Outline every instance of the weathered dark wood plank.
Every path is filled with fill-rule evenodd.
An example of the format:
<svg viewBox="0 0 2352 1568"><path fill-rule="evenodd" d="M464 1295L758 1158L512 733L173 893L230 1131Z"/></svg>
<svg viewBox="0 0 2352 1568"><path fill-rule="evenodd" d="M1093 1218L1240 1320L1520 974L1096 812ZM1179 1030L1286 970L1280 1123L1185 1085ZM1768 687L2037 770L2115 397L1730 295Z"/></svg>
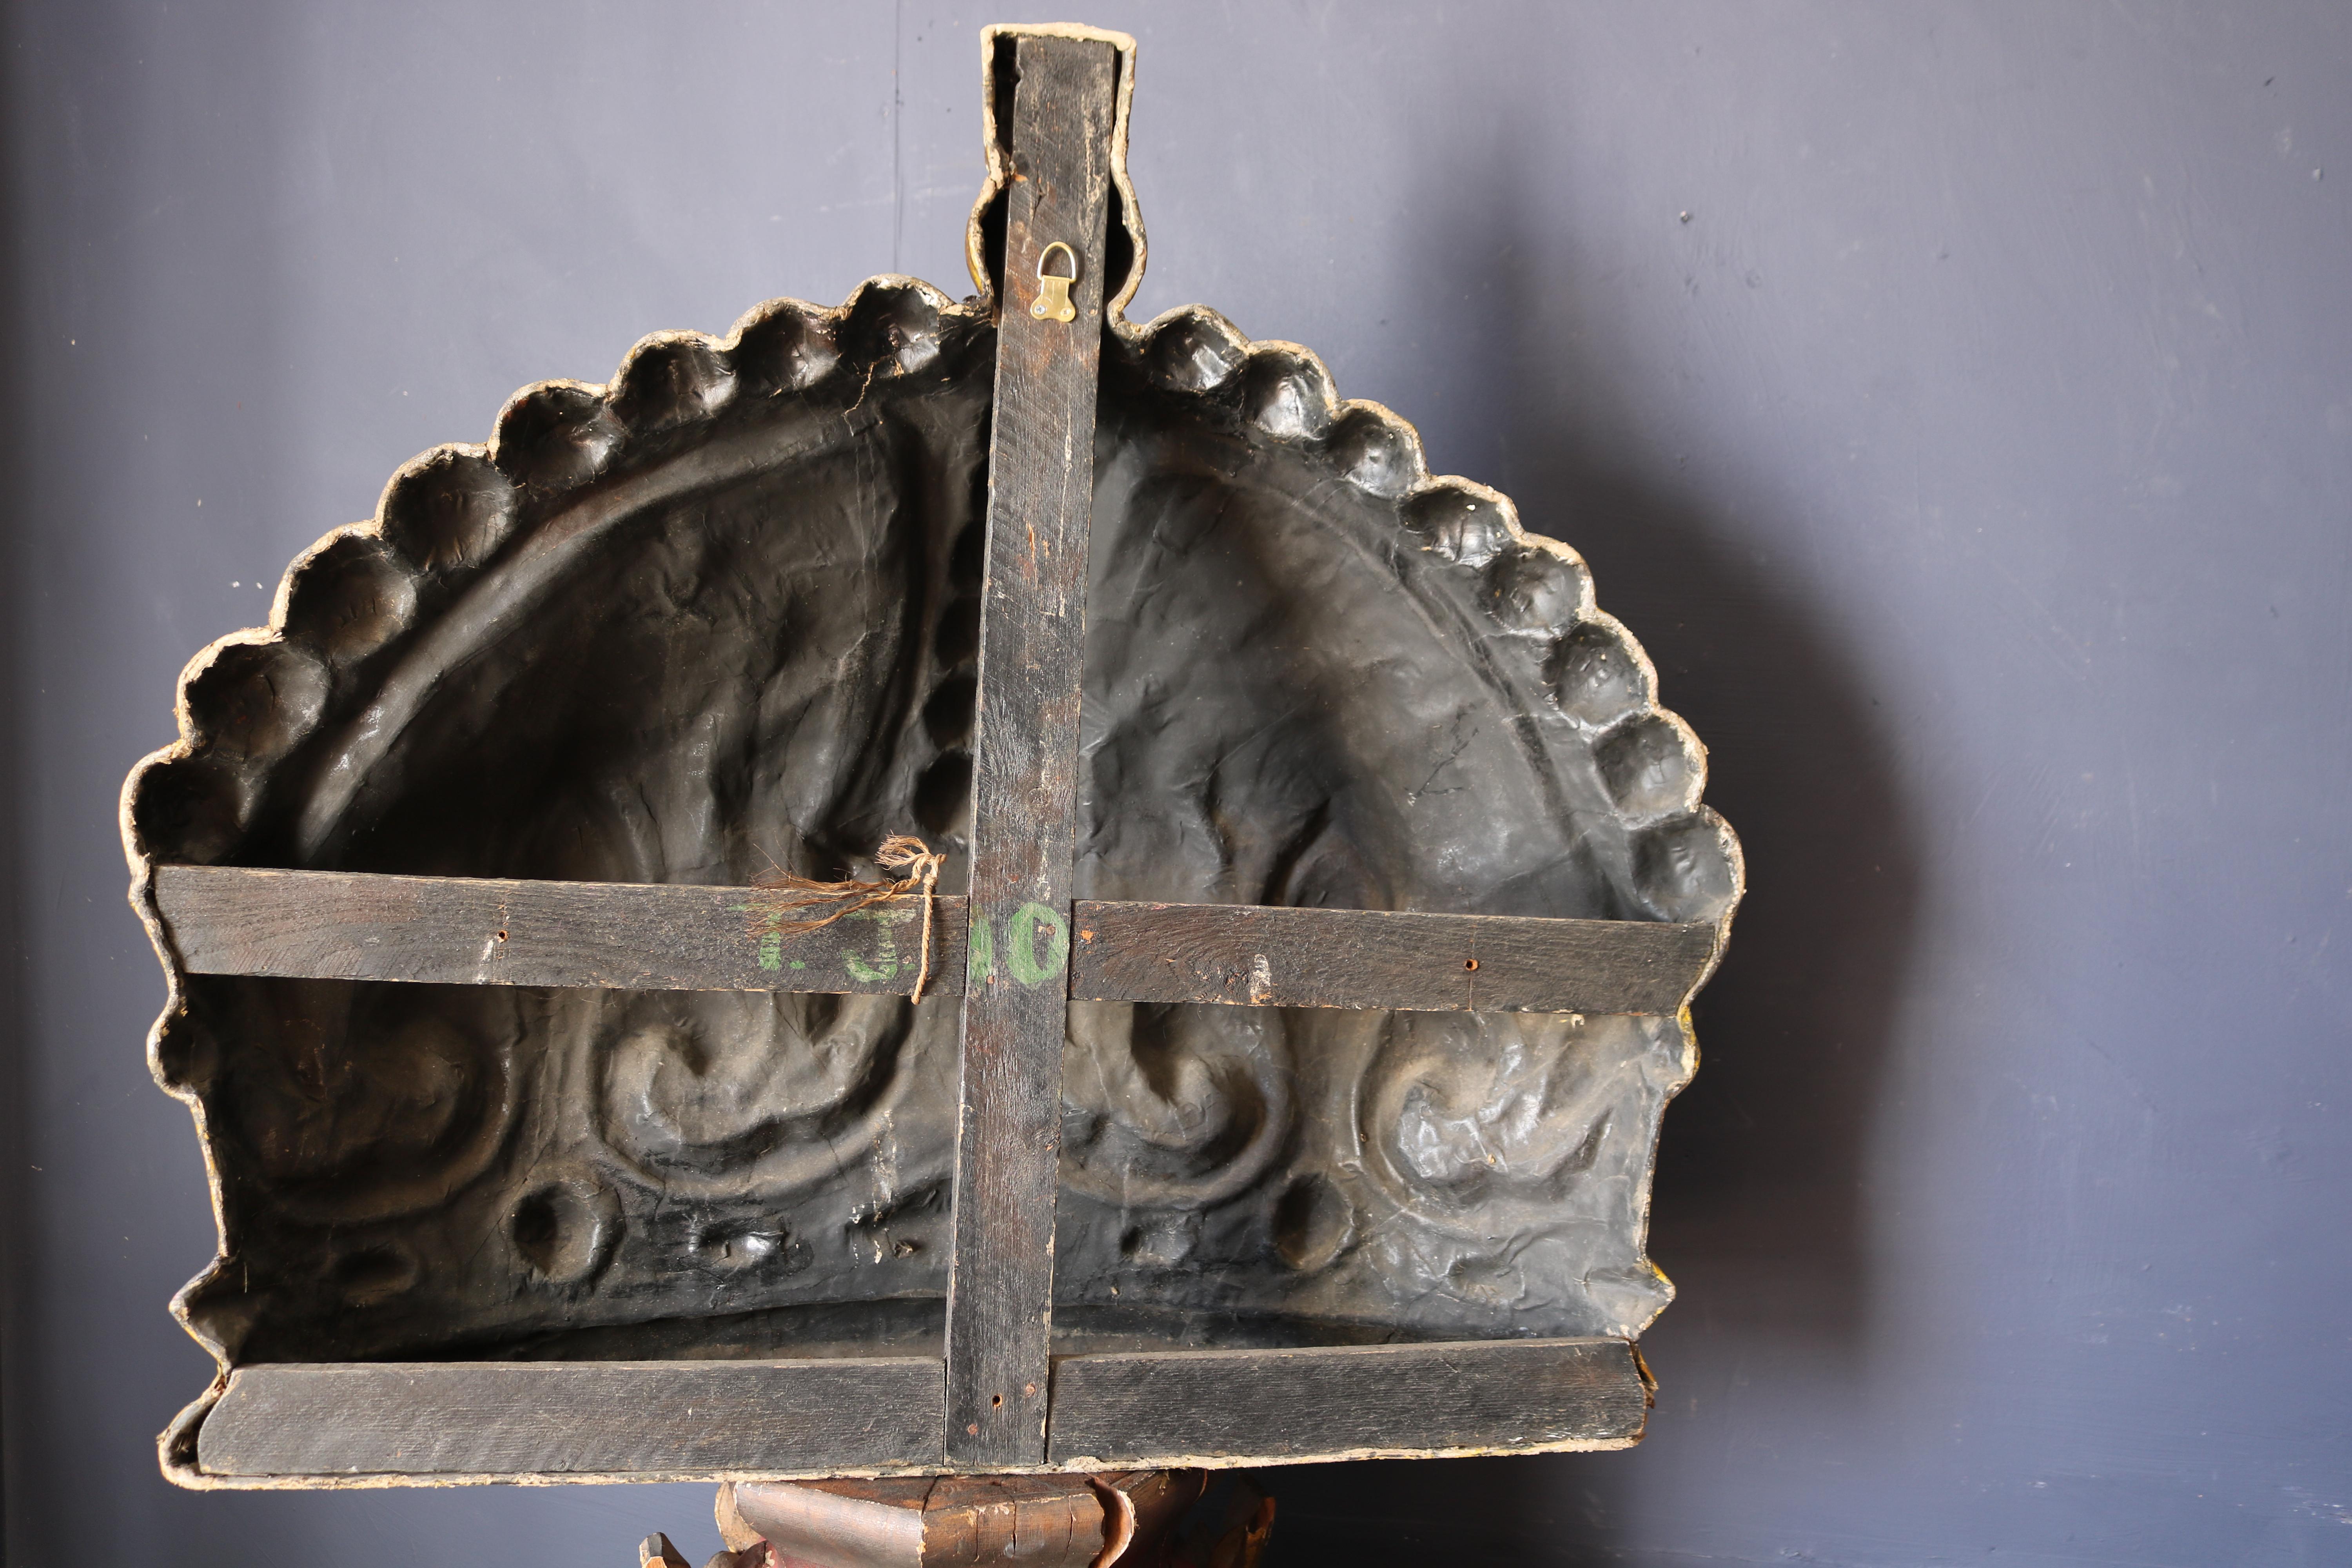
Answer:
<svg viewBox="0 0 2352 1568"><path fill-rule="evenodd" d="M921 909L909 899L803 935L763 935L753 913L760 889L505 880L167 865L155 868L157 902L189 972L459 984L908 994L917 973ZM1714 952L1714 926L1244 906L1084 902L1075 905L1067 984L1076 1000L1491 1011L1672 1013L1696 984ZM967 900L944 895L935 901L930 994L961 994L967 976ZM1029 949L1033 968L1055 945Z"/></svg>
<svg viewBox="0 0 2352 1568"><path fill-rule="evenodd" d="M751 910L760 889L502 880L167 865L155 868L157 902L189 972L457 984L908 994L917 973L921 910L911 899L801 935L763 935ZM1487 1011L1672 1013L1691 992L1714 952L1714 926L1242 906L1082 902L1074 907L1068 990L1076 1000ZM967 900L944 895L935 901L930 994L961 994L967 973ZM1033 969L1055 946L1049 935L1028 950Z"/></svg>
<svg viewBox="0 0 2352 1568"><path fill-rule="evenodd" d="M1631 1342L1620 1339L1505 1341L1283 1350L1190 1351L1065 1357L1055 1363L1050 1458L1055 1466L1161 1466L1534 1449L1622 1447L1638 1440L1646 1423L1647 1390Z"/></svg>
<svg viewBox="0 0 2352 1568"><path fill-rule="evenodd" d="M914 898L863 910L814 932L779 935L761 916L761 889L508 880L162 865L153 870L157 905L188 972L456 984L660 989L909 994L917 977L923 911ZM931 977L925 994L961 994L967 931L964 899L940 897L933 910Z"/></svg>
<svg viewBox="0 0 2352 1568"><path fill-rule="evenodd" d="M1010 142L1016 178L1010 192L992 423L974 757L971 978L965 996L947 1351L948 1456L958 1466L1035 1464L1043 1458L1066 981L1086 583L1115 68L1110 44L1076 38L1021 37ZM1056 242L1076 253L1075 320L1066 322L1033 314L1041 256Z"/></svg>
<svg viewBox="0 0 2352 1568"><path fill-rule="evenodd" d="M1076 1000L1220 1003L1257 1005L1607 1014L1671 1014L1678 1011L1704 976L1718 940L1715 925L1543 919L1276 907L1082 902L1076 906L1070 994Z"/></svg>
<svg viewBox="0 0 2352 1568"><path fill-rule="evenodd" d="M779 1473L816 1468L938 1468L941 1461L941 1363L931 1358L786 1362L490 1363L268 1364L239 1368L197 1433L199 1468L221 1476L706 1474L718 1471Z"/></svg>

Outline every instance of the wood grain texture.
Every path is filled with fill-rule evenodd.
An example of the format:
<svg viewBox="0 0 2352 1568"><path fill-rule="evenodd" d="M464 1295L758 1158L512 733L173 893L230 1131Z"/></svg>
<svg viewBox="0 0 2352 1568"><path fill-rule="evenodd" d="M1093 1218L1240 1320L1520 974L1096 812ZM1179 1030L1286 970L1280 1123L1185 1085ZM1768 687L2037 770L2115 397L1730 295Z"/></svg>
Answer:
<svg viewBox="0 0 2352 1568"><path fill-rule="evenodd" d="M1000 311L974 752L971 980L965 995L947 1342L947 1451L957 1466L1036 1464L1042 1458L1049 1379L1048 1352L1075 822L1080 692L1115 64L1111 45L1077 38L1026 37L1018 39L1003 301ZM1041 254L1057 242L1077 255L1075 321L1041 320L1030 312Z"/></svg>
<svg viewBox="0 0 2352 1568"><path fill-rule="evenodd" d="M814 932L763 938L750 910L764 896L760 889L506 880L166 865L155 868L157 904L190 973L454 984L908 994L919 968L921 910L912 900L860 913ZM1583 921L1272 907L1082 901L1074 905L1067 986L1074 1000L1437 1010L1672 1014L1703 977L1717 940L1714 924ZM930 994L961 995L966 980L967 900L943 895L935 900Z"/></svg>
<svg viewBox="0 0 2352 1568"><path fill-rule="evenodd" d="M221 1476L695 1474L721 1470L781 1472L823 1466L861 1469L939 1465L942 1373L936 1358L891 1358L765 1363L406 1363L261 1365L238 1368L197 1435L200 1469Z"/></svg>
<svg viewBox="0 0 2352 1568"><path fill-rule="evenodd" d="M759 912L772 896L756 888L507 880L163 865L154 868L154 897L171 938L190 973L506 985L909 994L918 972L922 911L913 898L864 910L810 933L774 934ZM931 978L925 994L960 994L967 935L965 900L940 896L933 910Z"/></svg>
<svg viewBox="0 0 2352 1568"><path fill-rule="evenodd" d="M1621 1339L1556 1339L1261 1351L1200 1351L1062 1357L1055 1364L1050 1458L1055 1465L1142 1465L1326 1459L1386 1455L1409 1457L1507 1448L1623 1447L1639 1439L1646 1421L1647 1389L1631 1342Z"/></svg>
<svg viewBox="0 0 2352 1568"><path fill-rule="evenodd" d="M1707 971L1717 942L1714 924L1563 920L1251 906L1083 902L1076 906L1070 994L1079 1000L1415 1010L1671 1015L1680 1008Z"/></svg>

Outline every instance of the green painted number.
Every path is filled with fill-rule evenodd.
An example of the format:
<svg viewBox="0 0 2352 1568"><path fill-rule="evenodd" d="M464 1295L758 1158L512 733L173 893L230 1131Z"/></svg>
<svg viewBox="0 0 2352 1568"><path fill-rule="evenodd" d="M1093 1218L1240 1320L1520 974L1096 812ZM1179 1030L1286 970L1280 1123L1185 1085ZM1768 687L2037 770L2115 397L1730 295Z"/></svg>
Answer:
<svg viewBox="0 0 2352 1568"><path fill-rule="evenodd" d="M844 952L845 967L853 979L865 984L879 984L892 979L898 972L900 961L897 950L892 928L911 917L909 911L864 910L848 916L850 920L870 921L877 927L877 942L871 963L855 952Z"/></svg>
<svg viewBox="0 0 2352 1568"><path fill-rule="evenodd" d="M1052 980L1062 973L1067 959L1068 931L1066 918L1051 908L1034 901L1023 905L1013 913L1008 931L1007 965L1014 979L1030 987ZM1045 951L1041 954L1036 948L1039 936L1045 938Z"/></svg>
<svg viewBox="0 0 2352 1568"><path fill-rule="evenodd" d="M1062 973L1067 961L1068 930L1066 918L1049 907L1034 901L1023 904L1009 919L1003 950L1006 968L1013 978L1031 987L1051 981ZM995 977L997 944L993 931L986 921L975 920L971 925L968 952L967 985L976 987L992 983Z"/></svg>
<svg viewBox="0 0 2352 1568"><path fill-rule="evenodd" d="M994 969L993 940L992 931L984 921L974 920L971 924L969 942L967 987L975 987L986 984L992 979Z"/></svg>

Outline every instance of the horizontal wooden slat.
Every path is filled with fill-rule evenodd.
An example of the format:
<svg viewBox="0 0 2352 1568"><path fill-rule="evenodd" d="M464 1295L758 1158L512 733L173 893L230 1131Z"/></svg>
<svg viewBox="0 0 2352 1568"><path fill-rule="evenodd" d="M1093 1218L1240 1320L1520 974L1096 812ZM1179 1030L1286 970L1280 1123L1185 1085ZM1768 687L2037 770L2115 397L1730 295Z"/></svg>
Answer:
<svg viewBox="0 0 2352 1568"><path fill-rule="evenodd" d="M199 1469L221 1477L698 1475L729 1470L775 1474L827 1469L939 1468L943 1462L943 1365L936 1358L895 1358L766 1363L442 1363L256 1365L238 1369L197 1433Z"/></svg>
<svg viewBox="0 0 2352 1568"><path fill-rule="evenodd" d="M508 880L165 865L154 870L157 906L190 973L522 985L908 994L918 970L921 910L912 898L799 935L762 934L761 889ZM1069 995L1080 1000L1478 1011L1672 1013L1685 1002L1712 959L1717 928L1706 925L1246 906L1078 902L1070 957ZM966 976L967 900L936 899L929 994L961 995Z"/></svg>
<svg viewBox="0 0 2352 1568"><path fill-rule="evenodd" d="M1558 1339L1278 1350L1192 1351L1072 1356L1056 1361L1053 1384L1048 1461L1055 1466L1175 1466L1514 1450L1622 1447L1639 1440L1646 1422L1647 1389L1631 1342L1621 1339Z"/></svg>
<svg viewBox="0 0 2352 1568"><path fill-rule="evenodd" d="M1360 1008L1667 1015L1677 1011L1696 986L1713 955L1717 932L1712 925L1245 906L1083 902L1076 906L1071 969L1073 999Z"/></svg>
<svg viewBox="0 0 2352 1568"><path fill-rule="evenodd" d="M813 932L777 936L761 914L775 896L752 888L509 880L161 865L153 872L157 906L190 973L510 985L909 994L917 977L922 918L919 899L865 910ZM961 995L966 969L966 900L936 899L929 994Z"/></svg>

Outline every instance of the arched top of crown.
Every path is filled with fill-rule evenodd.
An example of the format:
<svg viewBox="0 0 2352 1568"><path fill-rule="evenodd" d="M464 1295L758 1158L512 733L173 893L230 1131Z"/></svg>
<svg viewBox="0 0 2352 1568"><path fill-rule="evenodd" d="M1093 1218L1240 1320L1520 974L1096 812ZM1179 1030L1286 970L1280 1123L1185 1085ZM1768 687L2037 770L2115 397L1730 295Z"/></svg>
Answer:
<svg viewBox="0 0 2352 1568"><path fill-rule="evenodd" d="M958 303L913 278L869 279L832 310L784 299L754 307L723 337L672 331L641 339L604 385L550 380L521 389L501 408L488 444L438 446L401 467L384 489L373 521L333 531L292 563L278 589L268 626L231 634L195 656L181 678L178 742L145 761L126 785L123 829L134 868L152 858L211 861L233 854L268 772L320 724L369 705L374 657L565 513L572 498L690 449L774 399L798 398L856 419L895 384L909 391L992 373L991 331L981 300ZM1465 478L1430 475L1414 426L1378 403L1340 399L1320 358L1296 342L1249 340L1219 313L1196 305L1108 334L1106 375L1296 454L1395 515L1394 545L1460 576L1507 662L1528 665L1547 711L1582 739L1627 826L1655 840L1650 905L1660 919L1727 915L1743 885L1736 838L1700 804L1706 752L1686 724L1657 705L1655 669L1630 632L1595 606L1591 572L1569 545L1524 529L1509 498Z"/></svg>

